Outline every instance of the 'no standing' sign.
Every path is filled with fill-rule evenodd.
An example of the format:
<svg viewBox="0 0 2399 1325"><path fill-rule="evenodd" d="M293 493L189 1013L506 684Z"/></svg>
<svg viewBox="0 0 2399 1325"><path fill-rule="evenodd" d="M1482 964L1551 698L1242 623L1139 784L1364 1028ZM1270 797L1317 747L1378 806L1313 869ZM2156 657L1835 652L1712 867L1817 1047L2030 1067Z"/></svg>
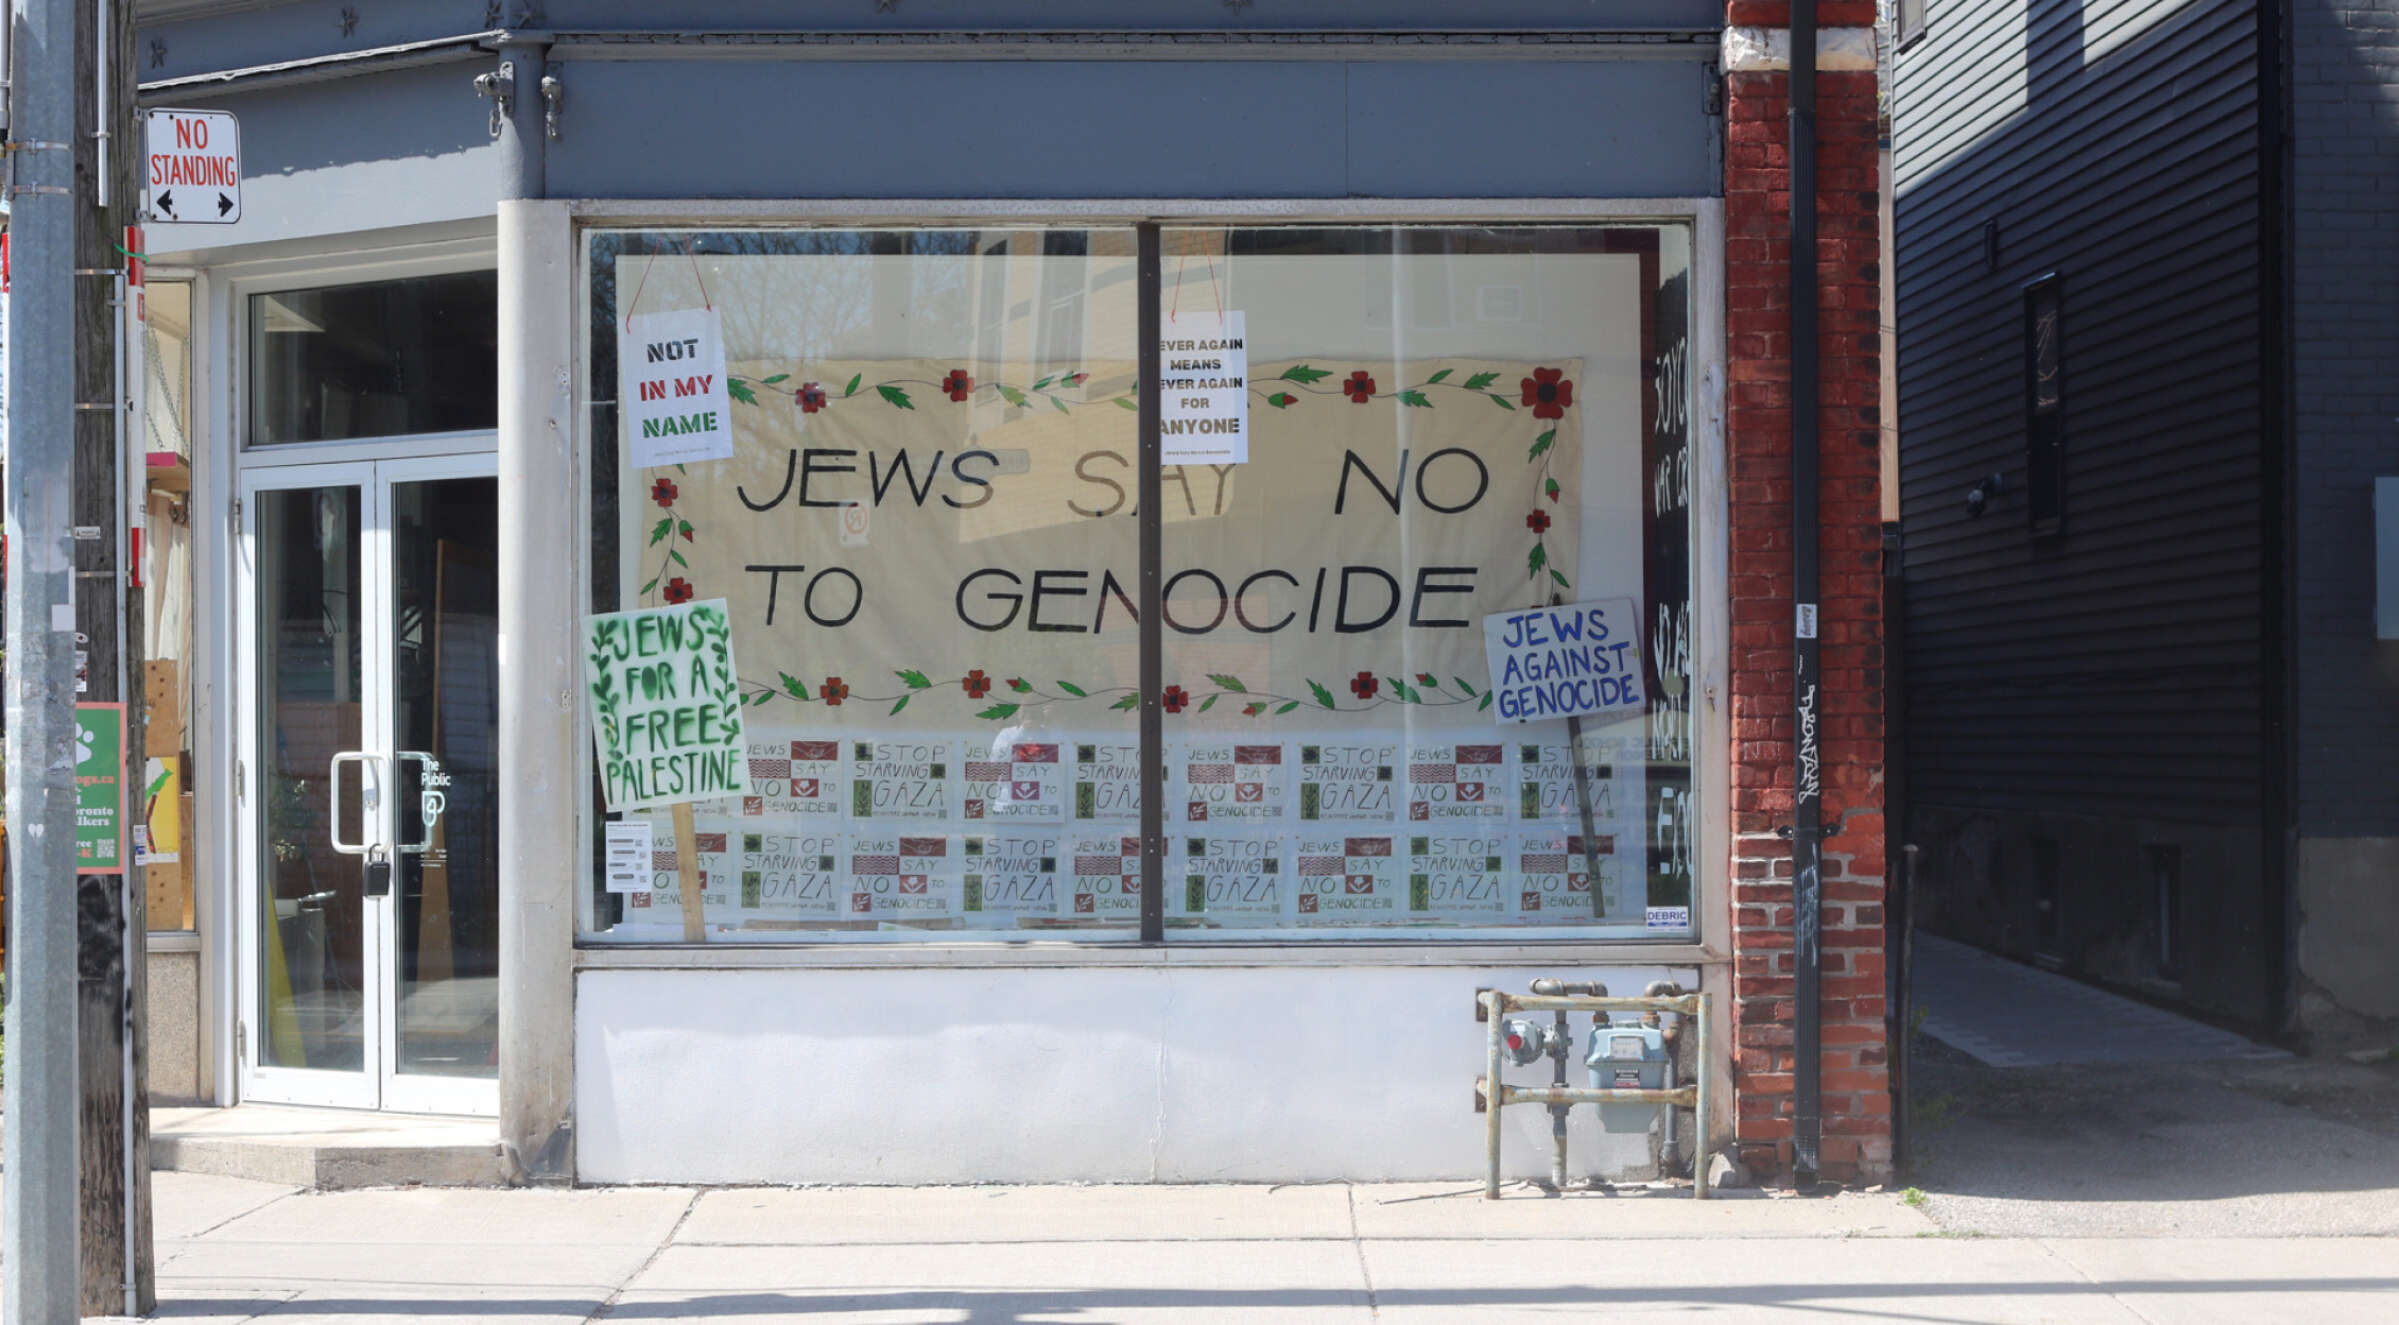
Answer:
<svg viewBox="0 0 2399 1325"><path fill-rule="evenodd" d="M152 220L177 223L233 223L241 219L241 181L238 122L232 112L154 108L146 113L145 211Z"/></svg>

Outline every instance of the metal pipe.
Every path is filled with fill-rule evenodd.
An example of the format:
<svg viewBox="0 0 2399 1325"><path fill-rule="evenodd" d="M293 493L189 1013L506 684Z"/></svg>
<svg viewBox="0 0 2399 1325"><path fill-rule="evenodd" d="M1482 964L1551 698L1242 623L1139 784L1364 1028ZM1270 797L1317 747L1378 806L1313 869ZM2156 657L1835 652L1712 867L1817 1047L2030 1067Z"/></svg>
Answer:
<svg viewBox="0 0 2399 1325"><path fill-rule="evenodd" d="M1792 831L1794 912L1793 1180L1800 1189L1812 1188L1818 1175L1821 1122L1821 796L1819 608L1818 311L1816 148L1816 90L1817 10L1815 0L1791 0L1788 92L1789 232L1794 640L1794 821Z"/></svg>
<svg viewBox="0 0 2399 1325"><path fill-rule="evenodd" d="M0 1261L0 1320L7 1325L75 1325L79 1312L77 953L73 686L74 620L70 498L74 427L74 262L75 0L14 0L18 61L24 72L12 90L11 298L6 336L8 452L5 480L6 526L11 533L6 601L6 813L12 919L8 941L6 1127L0 1130Z"/></svg>
<svg viewBox="0 0 2399 1325"><path fill-rule="evenodd" d="M1487 992L1499 999L1499 1011L1502 1015L1515 1012L1541 1012L1654 1011L1696 1015L1706 995L1694 993L1673 997L1618 997L1602 995L1516 995L1495 990Z"/></svg>
<svg viewBox="0 0 2399 1325"><path fill-rule="evenodd" d="M1166 878L1165 780L1163 723L1162 460L1160 363L1158 349L1161 332L1162 235L1158 223L1146 221L1137 227L1137 309L1136 344L1138 455L1138 580L1140 788L1140 851L1143 885L1140 899L1139 938L1144 943L1162 943Z"/></svg>
<svg viewBox="0 0 2399 1325"><path fill-rule="evenodd" d="M546 136L542 127L544 109L538 90L546 69L547 39L510 36L499 42L500 68L511 70L514 78L507 113L498 116L498 174L501 198L510 200L537 199L546 196Z"/></svg>
<svg viewBox="0 0 2399 1325"><path fill-rule="evenodd" d="M1553 1149L1551 1167L1552 1195L1563 1195L1567 1185L1569 1104L1552 1103L1550 1111ZM1567 1047L1569 1040L1568 1013L1559 1010L1555 1015L1555 1028L1549 1051L1553 1064L1553 1087L1564 1088L1567 1083Z"/></svg>
<svg viewBox="0 0 2399 1325"><path fill-rule="evenodd" d="M1501 1097L1505 1087L1501 1079L1503 1052L1502 1005L1506 996L1496 990L1486 990L1479 995L1487 1031L1487 1074L1481 1084L1484 1100L1487 1158L1486 1199L1498 1200L1501 1186Z"/></svg>
<svg viewBox="0 0 2399 1325"><path fill-rule="evenodd" d="M110 161L110 126L113 108L109 58L113 21L110 0L97 0L94 33L96 68L94 83L95 107L95 207L104 210L109 206L112 169ZM122 640L120 636L118 652L122 655ZM120 689L119 700L124 699L124 692Z"/></svg>
<svg viewBox="0 0 2399 1325"><path fill-rule="evenodd" d="M1695 1103L1695 1087L1689 1086L1673 1089L1604 1088L1566 1085L1538 1086L1519 1086L1502 1083L1498 1098L1501 1105L1530 1103L1555 1106L1585 1103L1628 1103L1667 1104L1688 1107Z"/></svg>

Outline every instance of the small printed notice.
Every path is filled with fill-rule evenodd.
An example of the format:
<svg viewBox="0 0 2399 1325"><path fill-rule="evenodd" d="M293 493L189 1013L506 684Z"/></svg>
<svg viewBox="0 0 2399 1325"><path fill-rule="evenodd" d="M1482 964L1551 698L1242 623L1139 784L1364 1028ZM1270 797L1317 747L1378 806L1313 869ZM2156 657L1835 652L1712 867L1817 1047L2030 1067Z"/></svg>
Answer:
<svg viewBox="0 0 2399 1325"><path fill-rule="evenodd" d="M1391 742L1331 742L1303 744L1300 749L1300 820L1305 821L1390 822L1396 814L1399 747Z"/></svg>
<svg viewBox="0 0 2399 1325"><path fill-rule="evenodd" d="M1168 913L1179 917L1198 918L1216 927L1269 928L1285 924L1283 864L1288 855L1288 843L1278 836L1242 836L1213 834L1183 838L1181 854L1183 888L1167 890Z"/></svg>
<svg viewBox="0 0 2399 1325"><path fill-rule="evenodd" d="M1498 743L1413 746L1408 761L1408 819L1412 822L1504 822L1509 813L1504 747Z"/></svg>
<svg viewBox="0 0 2399 1325"><path fill-rule="evenodd" d="M1060 839L1055 831L999 829L989 834L968 834L963 840L962 918L969 926L1015 927L1022 920L1056 920L1061 908L1057 890Z"/></svg>
<svg viewBox="0 0 2399 1325"><path fill-rule="evenodd" d="M678 606L589 615L584 620L584 680L607 810L618 811L744 796L750 791L749 755L744 738L739 688L725 600L713 599Z"/></svg>
<svg viewBox="0 0 2399 1325"><path fill-rule="evenodd" d="M76 705L77 737L74 781L77 789L76 833L76 872L118 874L125 872L124 705L117 703L80 703Z"/></svg>
<svg viewBox="0 0 2399 1325"><path fill-rule="evenodd" d="M1301 925L1390 923L1406 920L1406 898L1391 836L1299 837L1295 845L1296 867L1295 902L1296 922Z"/></svg>
<svg viewBox="0 0 2399 1325"><path fill-rule="evenodd" d="M1163 332L1159 343L1160 419L1163 464L1236 464L1248 462L1248 392L1244 313L1229 310L1218 315L1199 314Z"/></svg>
<svg viewBox="0 0 2399 1325"><path fill-rule="evenodd" d="M1645 928L1651 930L1666 930L1677 931L1690 929L1690 913L1688 907L1661 906L1650 906L1645 908Z"/></svg>
<svg viewBox="0 0 2399 1325"><path fill-rule="evenodd" d="M947 740L891 739L852 742L852 819L945 820L950 816L949 772L956 748Z"/></svg>
<svg viewBox="0 0 2399 1325"><path fill-rule="evenodd" d="M1062 822L1065 817L1065 796L1061 746L1053 742L1005 742L992 748L987 757L963 759L962 814L963 818L1020 822Z"/></svg>
<svg viewBox="0 0 2399 1325"><path fill-rule="evenodd" d="M604 885L606 891L613 893L647 892L651 888L654 841L652 825L647 819L608 822L605 827Z"/></svg>
<svg viewBox="0 0 2399 1325"><path fill-rule="evenodd" d="M1138 923L1140 912L1141 853L1139 837L1116 835L1084 835L1072 840L1070 894L1064 917L1077 922Z"/></svg>
<svg viewBox="0 0 2399 1325"><path fill-rule="evenodd" d="M1594 715L1633 715L1643 711L1646 703L1637 633L1637 610L1631 598L1616 598L1495 614L1484 618L1485 645L1495 712L1502 721L1525 722Z"/></svg>
<svg viewBox="0 0 2399 1325"><path fill-rule="evenodd" d="M712 308L632 315L620 328L618 348L619 380L618 410L634 469L728 459L734 451L720 315Z"/></svg>
<svg viewBox="0 0 2399 1325"><path fill-rule="evenodd" d="M1289 785L1283 745L1200 741L1189 744L1171 766L1170 806L1180 801L1186 823L1274 823L1284 821L1288 812Z"/></svg>

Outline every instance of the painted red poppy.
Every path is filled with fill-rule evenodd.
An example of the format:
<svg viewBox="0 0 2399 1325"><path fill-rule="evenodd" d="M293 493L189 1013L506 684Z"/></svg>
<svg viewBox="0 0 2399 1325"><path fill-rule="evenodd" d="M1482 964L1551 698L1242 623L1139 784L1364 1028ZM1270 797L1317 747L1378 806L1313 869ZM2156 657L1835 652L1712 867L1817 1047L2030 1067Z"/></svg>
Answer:
<svg viewBox="0 0 2399 1325"><path fill-rule="evenodd" d="M961 682L966 695L971 699L980 699L989 693L993 687L993 681L982 671L978 669L969 671Z"/></svg>
<svg viewBox="0 0 2399 1325"><path fill-rule="evenodd" d="M1181 686L1170 685L1165 688L1161 698L1163 708L1169 713L1181 713L1191 700L1189 695Z"/></svg>
<svg viewBox="0 0 2399 1325"><path fill-rule="evenodd" d="M962 369L952 369L942 380L939 389L946 393L951 400L958 402L965 402L974 388L974 379Z"/></svg>
<svg viewBox="0 0 2399 1325"><path fill-rule="evenodd" d="M1372 699L1379 690L1379 680L1372 672L1362 670L1352 680L1349 687L1354 695L1361 700Z"/></svg>
<svg viewBox="0 0 2399 1325"><path fill-rule="evenodd" d="M1548 513L1539 509L1535 509L1528 514L1525 522L1528 528L1537 533L1545 533L1551 525L1552 521Z"/></svg>
<svg viewBox="0 0 2399 1325"><path fill-rule="evenodd" d="M661 507L672 507L679 495L679 489L670 479L660 478L654 483L651 493L654 502Z"/></svg>
<svg viewBox="0 0 2399 1325"><path fill-rule="evenodd" d="M803 384L796 393L796 399L803 413L812 414L822 409L827 403L827 395L818 383L809 382Z"/></svg>
<svg viewBox="0 0 2399 1325"><path fill-rule="evenodd" d="M850 693L849 687L837 676L826 678L819 691L819 698L829 706L839 706Z"/></svg>
<svg viewBox="0 0 2399 1325"><path fill-rule="evenodd" d="M1561 419L1565 408L1573 404L1573 382L1564 379L1562 370L1550 368L1536 368L1532 377L1521 379L1521 404L1531 408L1535 419Z"/></svg>
<svg viewBox="0 0 2399 1325"><path fill-rule="evenodd" d="M1356 370L1343 384L1343 390L1352 403L1364 404L1369 402L1377 390L1376 381L1364 370Z"/></svg>
<svg viewBox="0 0 2399 1325"><path fill-rule="evenodd" d="M690 601L695 595L695 590L687 580L678 576L668 580L663 589L663 597L668 604L680 604Z"/></svg>

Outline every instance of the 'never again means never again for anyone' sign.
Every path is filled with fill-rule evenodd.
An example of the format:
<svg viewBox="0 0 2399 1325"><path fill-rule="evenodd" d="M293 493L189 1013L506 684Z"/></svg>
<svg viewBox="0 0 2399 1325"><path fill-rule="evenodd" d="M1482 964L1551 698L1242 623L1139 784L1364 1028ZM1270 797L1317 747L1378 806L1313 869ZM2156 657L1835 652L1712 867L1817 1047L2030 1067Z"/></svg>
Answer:
<svg viewBox="0 0 2399 1325"><path fill-rule="evenodd" d="M586 689L607 809L619 811L744 795L750 789L739 689L725 601L716 599L669 607L586 616L584 646Z"/></svg>

